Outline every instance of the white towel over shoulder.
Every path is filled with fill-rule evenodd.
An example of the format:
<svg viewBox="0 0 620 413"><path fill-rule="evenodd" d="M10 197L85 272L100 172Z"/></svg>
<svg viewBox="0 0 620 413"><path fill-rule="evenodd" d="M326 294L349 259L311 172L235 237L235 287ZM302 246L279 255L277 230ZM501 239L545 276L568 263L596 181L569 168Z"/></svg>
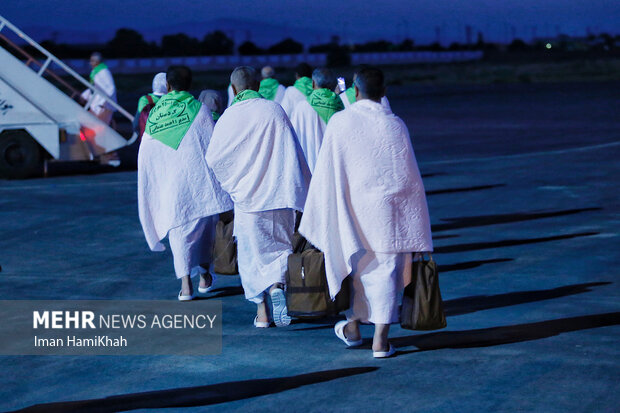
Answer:
<svg viewBox="0 0 620 413"><path fill-rule="evenodd" d="M235 204L235 208L245 212L256 212L287 208L302 211L310 178L310 173L294 131L286 114L279 104L265 99L256 98L237 102L227 109L217 122L206 156L207 162L213 170L223 189L229 193Z"/></svg>
<svg viewBox="0 0 620 413"><path fill-rule="evenodd" d="M278 86L276 94L273 101L279 104L283 101L285 94L286 88L283 84L278 85Z"/></svg>
<svg viewBox="0 0 620 413"><path fill-rule="evenodd" d="M311 173L313 173L326 126L326 124L321 118L315 109L304 99L296 104L290 116L290 120L297 135L298 139Z"/></svg>
<svg viewBox="0 0 620 413"><path fill-rule="evenodd" d="M298 102L303 100L307 100L307 97L298 89L294 86L290 86L286 88L283 99L282 98L281 105L282 107L290 118L294 109Z"/></svg>
<svg viewBox="0 0 620 413"><path fill-rule="evenodd" d="M369 100L361 100L345 110L333 115L326 129L322 145L312 179L299 232L325 254L326 270L330 293L333 299L340 289L342 280L352 271L351 257L359 251L368 250L380 253L392 253L422 251L433 251L430 223L424 188L407 129L403 121L382 105Z"/></svg>
<svg viewBox="0 0 620 413"><path fill-rule="evenodd" d="M342 93L339 95L344 105L345 109L351 106L352 104L350 103L346 93ZM391 111L391 107L388 99L386 95L381 98L381 104L387 109Z"/></svg>
<svg viewBox="0 0 620 413"><path fill-rule="evenodd" d="M233 204L227 193L223 190L205 161L205 155L213 129L213 122L211 113L203 104L199 112L176 150L151 137L147 132L143 134L138 156L138 201L140 221L149 247L154 251L162 251L166 248L159 242L165 238L170 230L200 218L224 212L233 209Z"/></svg>

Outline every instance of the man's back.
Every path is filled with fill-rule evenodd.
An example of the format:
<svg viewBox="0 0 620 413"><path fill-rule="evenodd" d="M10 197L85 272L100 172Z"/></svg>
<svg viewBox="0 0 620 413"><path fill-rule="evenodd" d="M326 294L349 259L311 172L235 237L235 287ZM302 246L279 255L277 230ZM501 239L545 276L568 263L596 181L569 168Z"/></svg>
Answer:
<svg viewBox="0 0 620 413"><path fill-rule="evenodd" d="M305 98L296 104L290 116L291 123L297 135L301 147L311 172L313 171L315 166L325 130L326 124L315 110Z"/></svg>
<svg viewBox="0 0 620 413"><path fill-rule="evenodd" d="M230 210L233 207L229 197L222 189L204 159L213 128L211 113L206 106L202 105L177 148L175 149L152 137L146 130L143 135L138 154L138 179L140 216L149 245L153 248L156 242L164 237L169 229L198 218Z"/></svg>
<svg viewBox="0 0 620 413"><path fill-rule="evenodd" d="M115 83L111 72L106 66L105 68L97 72L97 74L93 77L94 85L105 92L106 95L116 102L117 97ZM116 110L111 105L107 103L103 97L97 97L102 103L96 102L94 103L107 106L110 110Z"/></svg>
<svg viewBox="0 0 620 413"><path fill-rule="evenodd" d="M296 105L301 101L306 100L307 96L302 93L296 86L290 86L286 88L283 99L281 103L282 107L290 118Z"/></svg>
<svg viewBox="0 0 620 413"><path fill-rule="evenodd" d="M414 245L431 243L425 232L422 240L417 234L419 229L429 226L424 189L407 129L402 120L380 104L369 100L361 100L345 110L333 115L325 132L322 146L314 171L306 208L310 214L305 221L322 220L331 220L337 225L348 227L361 247L380 252L396 250ZM335 197L336 216L328 218L320 209L330 209L320 203ZM306 227L309 233L313 232L312 228Z"/></svg>
<svg viewBox="0 0 620 413"><path fill-rule="evenodd" d="M341 154L345 169L353 174L349 182L354 208L383 209L382 214L386 215L385 220L389 221L388 215L394 213L387 206L399 201L393 197L400 195L404 199L408 198L411 191L421 189L414 187L414 180L420 177L407 129L402 120L380 104L367 100L363 100L354 104L347 110L333 116L330 122L333 126L326 131L325 139L338 140L331 147L344 150Z"/></svg>
<svg viewBox="0 0 620 413"><path fill-rule="evenodd" d="M247 212L284 208L302 209L309 178L308 168L287 115L279 104L260 97L237 102L227 109L216 124L207 154L207 161L215 173L222 186L232 197L237 207Z"/></svg>

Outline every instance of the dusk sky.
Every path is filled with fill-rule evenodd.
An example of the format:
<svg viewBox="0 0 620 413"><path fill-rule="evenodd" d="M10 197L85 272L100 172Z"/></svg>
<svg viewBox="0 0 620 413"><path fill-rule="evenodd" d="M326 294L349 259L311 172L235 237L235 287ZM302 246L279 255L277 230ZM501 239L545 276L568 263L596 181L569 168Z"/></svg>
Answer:
<svg viewBox="0 0 620 413"><path fill-rule="evenodd" d="M93 39L106 41L118 28L127 27L143 31L148 39L157 40L167 32L178 32L184 27L205 27L205 34L210 28L209 22L226 19L235 37L252 38L247 24L234 25L236 20L249 20L268 23L285 28L276 32L282 36L303 37L304 29L311 30L313 38L309 39L307 32L305 41L326 40L333 34L340 35L344 41L358 41L382 38L394 41L410 37L421 43L434 41L436 37L435 27L441 27L441 41L465 41L465 25L472 25L474 33L481 30L489 40L507 41L514 36L528 40L533 36L553 36L559 33L585 35L587 27L594 33L606 32L619 33L620 2L616 0L429 0L409 1L385 0L381 1L329 0L300 1L252 0L219 1L163 0L127 0L121 1L97 0L3 0L0 6L0 13L19 27L45 34L46 27L56 31L60 37L68 32L94 32Z"/></svg>

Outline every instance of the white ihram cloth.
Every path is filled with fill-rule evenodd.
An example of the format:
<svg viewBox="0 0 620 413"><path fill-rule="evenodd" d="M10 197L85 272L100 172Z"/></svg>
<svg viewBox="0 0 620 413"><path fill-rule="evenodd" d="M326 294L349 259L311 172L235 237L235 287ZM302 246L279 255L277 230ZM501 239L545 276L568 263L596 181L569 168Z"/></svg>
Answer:
<svg viewBox="0 0 620 413"><path fill-rule="evenodd" d="M219 216L213 215L205 218L201 218L171 229L168 235L170 246L173 256L174 269L177 279L187 275L193 276L206 273L211 261L215 235L215 229Z"/></svg>
<svg viewBox="0 0 620 413"><path fill-rule="evenodd" d="M106 68L99 71L94 77L93 81L95 86L100 89L115 102L117 101L115 83L112 75L109 69ZM89 108L95 115L100 116L107 112L103 111L114 112L116 109L106 101L105 97L98 93L95 93ZM92 93L91 89L86 89L80 96L85 100L87 100L91 97Z"/></svg>
<svg viewBox="0 0 620 413"><path fill-rule="evenodd" d="M301 147L311 173L313 173L325 130L327 125L313 107L305 100L298 102L290 116L290 120L297 135Z"/></svg>
<svg viewBox="0 0 620 413"><path fill-rule="evenodd" d="M306 101L307 97L298 89L294 86L288 86L285 91L284 96L280 104L290 118L295 107L300 101Z"/></svg>
<svg viewBox="0 0 620 413"><path fill-rule="evenodd" d="M349 101L348 97L347 97L346 93L342 93L339 95L344 105L345 109L352 105ZM391 111L391 107L388 98L384 95L381 99L381 104L387 109Z"/></svg>
<svg viewBox="0 0 620 413"><path fill-rule="evenodd" d="M287 208L303 211L310 177L310 173L293 129L287 116L279 104L266 99L256 98L238 102L226 109L215 126L205 159L224 190L229 193L235 205L235 210L246 212L256 212Z"/></svg>
<svg viewBox="0 0 620 413"><path fill-rule="evenodd" d="M286 87L281 84L279 84L277 89L276 94L273 101L279 104L283 101L285 95Z"/></svg>
<svg viewBox="0 0 620 413"><path fill-rule="evenodd" d="M237 244L237 252L239 272L246 299L258 304L264 301L263 292L276 283L285 284L287 268L288 257L292 252L291 238L294 231L295 217L294 211L290 209L280 209L260 212L246 212L235 210L234 234Z"/></svg>
<svg viewBox="0 0 620 413"><path fill-rule="evenodd" d="M227 107L230 107L235 97L234 91L233 90L232 85L229 85L229 86L227 89L228 100Z"/></svg>
<svg viewBox="0 0 620 413"><path fill-rule="evenodd" d="M146 131L143 135L138 156L138 201L140 221L149 247L154 251L162 251L166 249L161 242L172 229L188 224L198 219L218 214L233 209L232 200L221 187L205 160L205 156L213 128L213 119L210 111L203 104L176 150L151 137Z"/></svg>
<svg viewBox="0 0 620 413"><path fill-rule="evenodd" d="M294 215L292 210L303 210L310 174L302 152L289 120L280 104L261 98L256 98L237 102L226 110L216 125L206 158L224 188L231 196L235 204L235 218L234 233L237 240L239 271L246 298L256 303L263 302L263 291L275 283L285 281L287 256L292 252L291 239L294 228Z"/></svg>
<svg viewBox="0 0 620 413"><path fill-rule="evenodd" d="M412 255L408 253L379 253L371 251L361 251L352 257L351 261L352 267L352 272L350 276L352 285L350 307L345 313L347 320L357 320L364 323L387 324L398 322L400 317L399 304L400 293L404 287L404 279L410 279L412 264Z"/></svg>
<svg viewBox="0 0 620 413"><path fill-rule="evenodd" d="M407 129L403 121L380 104L369 100L362 100L333 115L327 127L310 186L304 213L299 230L309 242L325 253L326 271L331 298L340 290L342 280L352 272L352 256L362 250L383 253L393 253L423 251L433 251L430 223L424 188Z"/></svg>

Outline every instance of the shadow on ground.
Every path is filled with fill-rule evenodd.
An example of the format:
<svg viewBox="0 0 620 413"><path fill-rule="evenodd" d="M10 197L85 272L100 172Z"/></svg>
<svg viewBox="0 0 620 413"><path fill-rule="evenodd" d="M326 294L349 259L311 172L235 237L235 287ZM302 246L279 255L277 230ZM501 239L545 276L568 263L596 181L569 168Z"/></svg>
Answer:
<svg viewBox="0 0 620 413"><path fill-rule="evenodd" d="M482 329L459 331L450 331L391 338L390 342L396 347L416 346L418 350L399 351L399 354L403 354L451 348L453 349L485 347L543 339L564 333L615 325L620 324L620 312L607 313L559 319L540 322Z"/></svg>
<svg viewBox="0 0 620 413"><path fill-rule="evenodd" d="M342 369L329 370L293 376L267 379L258 379L223 383L204 386L190 387L139 393L134 393L89 400L40 404L34 405L15 412L93 412L101 413L145 409L152 409L178 407L191 407L211 405L282 392L304 386L356 375L368 373L378 370L378 367L358 367Z"/></svg>
<svg viewBox="0 0 620 413"><path fill-rule="evenodd" d="M511 239L491 242L471 243L460 244L438 247L434 249L434 253L451 253L490 249L523 245L539 243L583 237L598 235L600 232L583 232L579 233L569 234L548 237L517 239Z"/></svg>
<svg viewBox="0 0 620 413"><path fill-rule="evenodd" d="M584 293L592 291L592 287L608 285L612 282L599 282L569 285L551 289L543 290L523 291L486 296L474 296L455 299L444 301L444 309L446 316L457 316L481 311L546 300ZM334 316L329 318L313 319L309 320L297 319L293 320L293 324L302 323L320 324L316 326L292 329L295 331L318 330L332 328L335 323L343 318L339 316Z"/></svg>
<svg viewBox="0 0 620 413"><path fill-rule="evenodd" d="M437 172L435 173L425 173L421 174L421 177L424 178L428 178L436 176L448 175L446 173L442 172Z"/></svg>
<svg viewBox="0 0 620 413"><path fill-rule="evenodd" d="M210 296L199 296L194 299L200 300L211 299L217 299L230 296L243 295L245 290L240 286L231 286L227 287L216 288L210 291Z"/></svg>
<svg viewBox="0 0 620 413"><path fill-rule="evenodd" d="M447 272L464 270L476 268L486 264L490 264L497 263L514 261L514 258L500 258L496 259L482 260L471 261L453 264L443 265L438 265L438 270L440 274Z"/></svg>
<svg viewBox="0 0 620 413"><path fill-rule="evenodd" d="M519 222L538 219L549 218L602 210L600 207L594 207L590 208L585 208L564 210L544 212L535 212L487 215L443 219L441 220L449 223L433 225L432 232L465 228L476 227L500 224Z"/></svg>
<svg viewBox="0 0 620 413"><path fill-rule="evenodd" d="M451 188L436 190L426 191L427 196L443 194L454 193L466 192L477 191L496 188L506 186L506 184L494 184L490 185L474 186L469 187Z"/></svg>
<svg viewBox="0 0 620 413"><path fill-rule="evenodd" d="M594 283L589 283L570 285L551 289L543 290L523 291L486 296L474 296L444 301L444 308L447 316L454 316L472 313L480 311L546 300L593 291L590 287L594 287L611 284L611 282L596 282Z"/></svg>

